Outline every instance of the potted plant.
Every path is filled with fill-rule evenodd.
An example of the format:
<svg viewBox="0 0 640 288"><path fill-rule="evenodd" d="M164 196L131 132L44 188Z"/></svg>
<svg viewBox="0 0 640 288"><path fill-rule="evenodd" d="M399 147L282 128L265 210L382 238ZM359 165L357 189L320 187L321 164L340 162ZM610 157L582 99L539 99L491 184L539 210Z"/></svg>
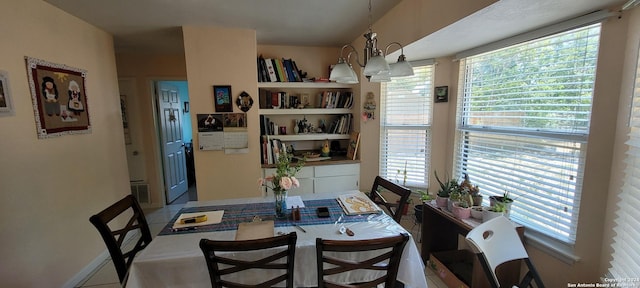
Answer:
<svg viewBox="0 0 640 288"><path fill-rule="evenodd" d="M481 206L483 197L482 196L479 192L479 187L476 185L474 185L470 182L468 174L464 174L464 179L460 184L460 189L468 193L472 196L473 200L473 206Z"/></svg>
<svg viewBox="0 0 640 288"><path fill-rule="evenodd" d="M482 215L482 221L485 222L489 220L499 216L504 215L507 209L505 203L501 202L495 202L494 205L483 210Z"/></svg>
<svg viewBox="0 0 640 288"><path fill-rule="evenodd" d="M422 190L417 190L417 191L420 195L420 199L422 203L425 203L429 202L435 198L431 195L430 195L427 187L426 191ZM422 223L422 216L423 204L418 204L414 206L414 211L417 224L418 223Z"/></svg>
<svg viewBox="0 0 640 288"><path fill-rule="evenodd" d="M495 206L499 203L503 204L504 206L504 212L505 216L509 217L509 213L511 209L511 206L515 199L511 198L509 194L509 191L505 191L503 195L504 196L490 196L490 206Z"/></svg>
<svg viewBox="0 0 640 288"><path fill-rule="evenodd" d="M471 211L471 207L473 203L473 199L471 195L467 192L457 191L456 199L452 207L452 211L455 217L461 219L465 219L470 217ZM449 199L452 200L453 198Z"/></svg>
<svg viewBox="0 0 640 288"><path fill-rule="evenodd" d="M438 191L436 199L436 203L438 207L447 207L447 204L449 200L450 194L453 191L457 190L458 185L456 181L452 179L446 179L446 181L442 181L437 174L437 171L434 171L434 175L440 186L440 188Z"/></svg>

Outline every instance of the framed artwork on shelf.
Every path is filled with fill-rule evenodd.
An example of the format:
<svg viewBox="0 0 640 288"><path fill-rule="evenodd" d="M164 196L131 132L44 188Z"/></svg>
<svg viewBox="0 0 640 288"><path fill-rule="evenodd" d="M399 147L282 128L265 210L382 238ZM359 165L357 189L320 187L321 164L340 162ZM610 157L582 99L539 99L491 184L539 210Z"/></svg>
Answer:
<svg viewBox="0 0 640 288"><path fill-rule="evenodd" d="M85 79L87 72L84 70L29 57L25 57L27 68L29 85L33 104L38 136L41 139L68 134L78 134L91 133L91 128L86 91Z"/></svg>
<svg viewBox="0 0 640 288"><path fill-rule="evenodd" d="M231 97L231 86L227 85L213 85L214 94L214 98L215 108L216 112L233 112L232 102Z"/></svg>
<svg viewBox="0 0 640 288"><path fill-rule="evenodd" d="M9 79L8 72L0 70L0 116L9 116L14 114L11 96L9 85Z"/></svg>

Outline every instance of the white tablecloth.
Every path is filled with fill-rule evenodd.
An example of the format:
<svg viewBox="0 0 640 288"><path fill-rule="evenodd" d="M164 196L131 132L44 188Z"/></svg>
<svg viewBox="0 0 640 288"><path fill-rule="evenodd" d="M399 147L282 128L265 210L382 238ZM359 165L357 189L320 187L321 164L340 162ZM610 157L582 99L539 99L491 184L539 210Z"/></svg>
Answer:
<svg viewBox="0 0 640 288"><path fill-rule="evenodd" d="M126 287L211 287L209 275L203 254L199 247L199 241L203 238L215 240L234 240L236 230L157 236L151 241L150 245L137 255L130 269ZM292 226L282 227L276 227L275 232L289 233L293 231L297 232L298 238L296 243L294 282L296 287L310 287L317 286L316 259L315 242L317 238L343 240L355 240L379 238L395 235L407 231L385 214L372 217L370 221L343 224L354 232L355 236L351 237L337 232L338 228L335 224L312 225L303 226L305 233ZM403 252L398 275L398 279L404 283L407 287L426 288L427 284L424 272L424 265L413 238L410 238ZM184 207L207 206L233 204L271 202L273 198L251 198L189 202ZM302 196L304 200L335 198L339 193L315 194ZM264 275L252 275L258 278L264 278ZM348 191L340 193L352 193L357 191Z"/></svg>

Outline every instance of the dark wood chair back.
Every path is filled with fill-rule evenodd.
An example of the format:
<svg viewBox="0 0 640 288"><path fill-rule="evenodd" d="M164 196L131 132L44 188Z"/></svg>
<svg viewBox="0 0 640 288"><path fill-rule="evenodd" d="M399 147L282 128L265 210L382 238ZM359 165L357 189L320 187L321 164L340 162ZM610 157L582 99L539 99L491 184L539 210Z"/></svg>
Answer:
<svg viewBox="0 0 640 288"><path fill-rule="evenodd" d="M395 236L375 239L359 240L324 240L320 238L316 238L317 271L318 277L318 288L324 288L345 287L356 288L375 287L380 284L384 283L388 288L398 287L397 275L401 257L404 248L409 238L408 234L404 233ZM371 270L386 271L386 274L367 282L347 283L339 283L327 279L326 277L346 272L350 272L356 270ZM363 252L364 251L379 251L373 257L356 261L347 256L341 257L343 253ZM324 263L330 264L325 268Z"/></svg>
<svg viewBox="0 0 640 288"><path fill-rule="evenodd" d="M228 241L201 239L199 245L204 254L213 288L229 287L233 288L237 287L241 287L245 288L249 287L262 288L270 287L281 282L285 281L287 288L293 288L293 281L295 250L297 235L294 231L286 235L252 240ZM222 276L235 273L251 269L259 269L282 270L284 273L276 277L257 284L241 284L222 279ZM230 253L217 253L220 252L237 252L246 251L263 250L286 246L286 249L272 249L273 253L259 259L251 260L252 261L237 259ZM221 268L219 264L226 265ZM286 259L285 263L280 259Z"/></svg>
<svg viewBox="0 0 640 288"><path fill-rule="evenodd" d="M370 199L387 211L394 220L398 223L400 223L404 211L412 191L407 188L394 183L383 178L379 176L376 176L373 186L369 195ZM387 201L380 191L380 187L399 196L400 198L397 203Z"/></svg>
<svg viewBox="0 0 640 288"><path fill-rule="evenodd" d="M96 227L103 239L106 245L116 269L121 284L126 282L128 270L136 254L147 246L151 242L152 238L147 221L141 208L136 198L132 195L127 195L122 199L95 215L89 218L90 222ZM123 244L129 232L134 233L134 238L130 241L136 241L133 246ZM118 226L119 221L125 220L125 218L129 218L122 227ZM117 218L117 221L111 221Z"/></svg>

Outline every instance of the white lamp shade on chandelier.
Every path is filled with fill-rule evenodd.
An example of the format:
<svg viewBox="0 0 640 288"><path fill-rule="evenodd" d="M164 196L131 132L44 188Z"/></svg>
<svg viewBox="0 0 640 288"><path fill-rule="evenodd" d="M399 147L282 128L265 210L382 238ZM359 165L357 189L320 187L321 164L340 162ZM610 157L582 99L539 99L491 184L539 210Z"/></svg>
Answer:
<svg viewBox="0 0 640 288"><path fill-rule="evenodd" d="M371 57L367 62L367 63L364 68L363 74L366 76L372 76L380 73L389 72L390 68L390 66L389 65L381 54L379 54L379 55Z"/></svg>
<svg viewBox="0 0 640 288"><path fill-rule="evenodd" d="M369 2L369 27L368 31L364 36L366 40L364 51L364 64L361 63L356 48L349 44L343 46L341 50L338 62L331 71L329 80L341 83L358 83L357 76L350 64L350 59L351 53L355 53L357 64L364 69L363 74L368 78L370 82L387 82L391 80L391 77L404 77L414 75L413 68L406 60L403 50L403 46L397 42L393 42L386 46L384 53L377 48L377 44L376 33L372 32L371 19L371 0ZM395 44L400 46L401 54L396 63L388 64L385 59L385 55L388 51L389 47ZM346 59L343 57L345 48L351 48Z"/></svg>

